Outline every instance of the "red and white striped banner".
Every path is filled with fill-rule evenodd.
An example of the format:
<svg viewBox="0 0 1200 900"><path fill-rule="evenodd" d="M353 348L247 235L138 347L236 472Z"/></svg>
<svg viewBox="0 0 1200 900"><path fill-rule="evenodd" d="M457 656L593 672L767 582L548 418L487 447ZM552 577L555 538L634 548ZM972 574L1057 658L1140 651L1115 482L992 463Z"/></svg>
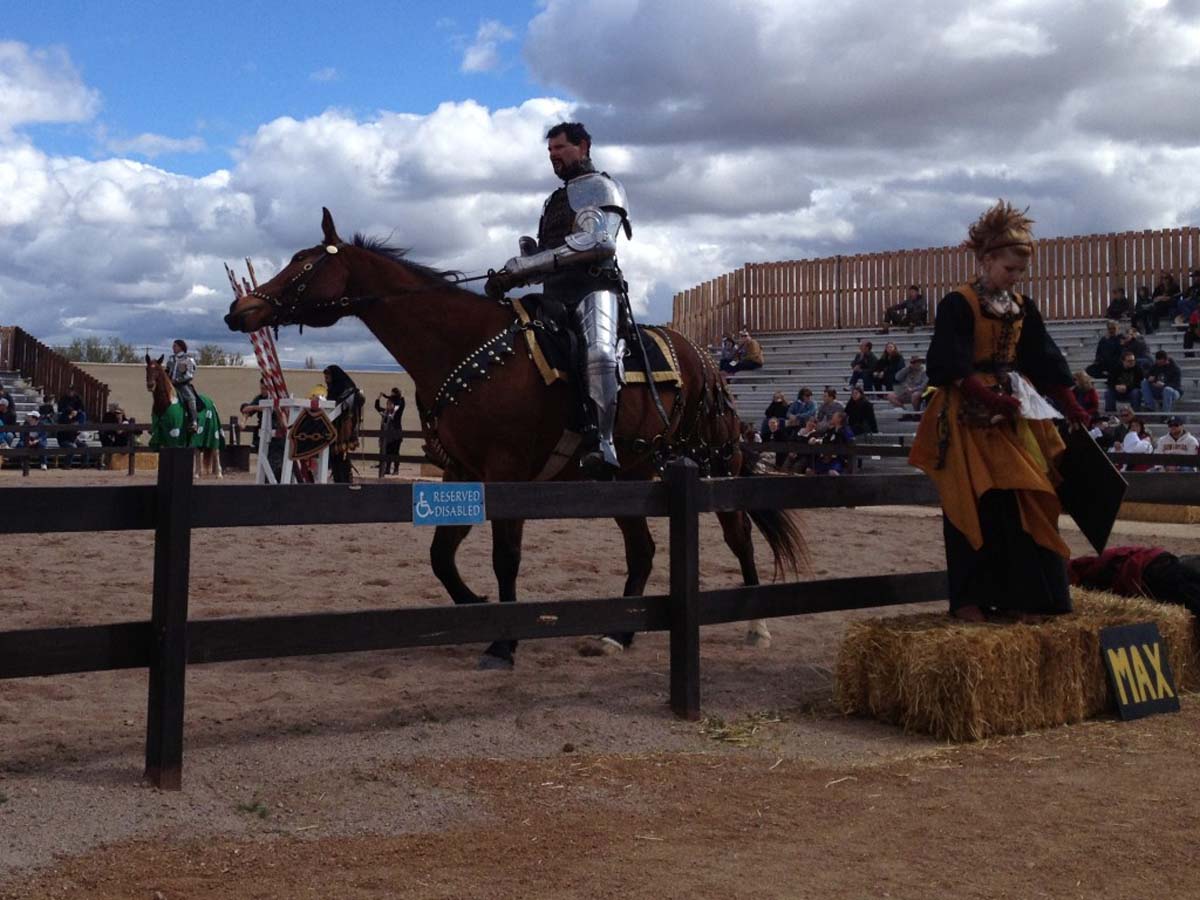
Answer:
<svg viewBox="0 0 1200 900"><path fill-rule="evenodd" d="M250 333L250 338L261 374L266 384L269 397L274 400L290 397L282 371L273 334L269 326ZM245 258L250 281L244 279L240 281L227 264L225 268L236 299L240 298L258 286L251 259Z"/></svg>

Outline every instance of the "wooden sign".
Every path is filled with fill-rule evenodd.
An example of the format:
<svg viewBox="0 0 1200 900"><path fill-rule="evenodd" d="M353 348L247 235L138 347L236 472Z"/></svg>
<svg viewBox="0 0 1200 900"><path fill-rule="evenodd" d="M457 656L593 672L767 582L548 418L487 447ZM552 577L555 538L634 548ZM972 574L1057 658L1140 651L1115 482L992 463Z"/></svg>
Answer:
<svg viewBox="0 0 1200 900"><path fill-rule="evenodd" d="M1101 651L1117 701L1119 714L1124 721L1164 712L1178 712L1180 708L1177 691L1169 663L1166 647L1156 623L1140 623L1132 625L1105 628L1100 631Z"/></svg>

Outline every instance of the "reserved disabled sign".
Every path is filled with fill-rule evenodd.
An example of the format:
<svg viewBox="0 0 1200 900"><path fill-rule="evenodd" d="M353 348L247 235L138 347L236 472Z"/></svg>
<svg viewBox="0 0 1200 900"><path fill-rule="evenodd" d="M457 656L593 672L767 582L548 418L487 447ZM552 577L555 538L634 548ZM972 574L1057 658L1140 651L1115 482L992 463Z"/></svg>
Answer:
<svg viewBox="0 0 1200 900"><path fill-rule="evenodd" d="M484 485L480 483L414 483L413 488L413 507L412 520L414 525L426 526L480 524L486 520Z"/></svg>

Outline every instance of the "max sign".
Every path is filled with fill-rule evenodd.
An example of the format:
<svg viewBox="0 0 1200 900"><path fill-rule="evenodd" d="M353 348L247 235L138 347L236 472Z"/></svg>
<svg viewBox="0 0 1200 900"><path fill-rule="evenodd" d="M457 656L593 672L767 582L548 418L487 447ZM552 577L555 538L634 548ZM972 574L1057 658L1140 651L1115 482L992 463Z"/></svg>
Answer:
<svg viewBox="0 0 1200 900"><path fill-rule="evenodd" d="M478 524L486 521L483 483L448 483L414 483L413 488L413 525L451 525Z"/></svg>
<svg viewBox="0 0 1200 900"><path fill-rule="evenodd" d="M1124 721L1162 712L1178 712L1180 705L1164 642L1155 623L1143 623L1133 625L1105 628L1100 631L1101 652L1117 699L1119 714Z"/></svg>

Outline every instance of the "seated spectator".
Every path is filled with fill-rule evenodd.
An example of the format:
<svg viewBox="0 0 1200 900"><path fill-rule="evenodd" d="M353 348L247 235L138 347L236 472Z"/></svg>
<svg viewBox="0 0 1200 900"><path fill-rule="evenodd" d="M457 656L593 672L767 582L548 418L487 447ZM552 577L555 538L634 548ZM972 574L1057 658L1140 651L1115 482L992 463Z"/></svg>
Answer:
<svg viewBox="0 0 1200 900"><path fill-rule="evenodd" d="M1153 362L1147 343L1139 331L1132 326L1125 331L1121 339L1122 352L1132 352L1137 360L1138 366L1144 369L1148 368Z"/></svg>
<svg viewBox="0 0 1200 900"><path fill-rule="evenodd" d="M872 402L866 398L863 391L856 387L851 390L850 398L845 407L848 426L855 436L878 433L878 426Z"/></svg>
<svg viewBox="0 0 1200 900"><path fill-rule="evenodd" d="M1200 337L1200 307L1193 312L1188 319L1183 339L1183 345L1185 349L1185 358L1191 358L1195 355L1193 349Z"/></svg>
<svg viewBox="0 0 1200 900"><path fill-rule="evenodd" d="M865 391L874 390L873 381L874 373L878 360L872 351L872 343L868 340L862 340L859 345L859 351L852 360L852 370L848 382L848 386L853 388L855 384L861 382Z"/></svg>
<svg viewBox="0 0 1200 900"><path fill-rule="evenodd" d="M15 413L12 408L9 398L0 395L0 446L7 448L12 447L17 441L17 433L7 430L17 424Z"/></svg>
<svg viewBox="0 0 1200 900"><path fill-rule="evenodd" d="M769 422L772 418L777 419L782 429L788 414L788 404L782 391L775 391L772 401L765 410L760 429L763 433L764 440L768 440L766 434Z"/></svg>
<svg viewBox="0 0 1200 900"><path fill-rule="evenodd" d="M1118 402L1128 403L1132 408L1139 408L1141 401L1141 386L1143 374L1132 352L1125 352L1122 357L1122 366L1111 373L1108 379L1105 397L1105 411L1115 411Z"/></svg>
<svg viewBox="0 0 1200 900"><path fill-rule="evenodd" d="M2 384L0 384L0 398L6 399L8 402L10 410L16 410L12 396Z"/></svg>
<svg viewBox="0 0 1200 900"><path fill-rule="evenodd" d="M1189 287L1180 297L1176 306L1175 324L1186 325L1190 320L1193 313L1200 309L1200 268L1191 270L1189 274Z"/></svg>
<svg viewBox="0 0 1200 900"><path fill-rule="evenodd" d="M124 447L133 446L136 442L134 433L120 428L109 430L103 430L99 432L99 441L102 447ZM101 418L101 424L121 426L136 426L136 421L130 417L117 402L110 402L107 410Z"/></svg>
<svg viewBox="0 0 1200 900"><path fill-rule="evenodd" d="M913 355L910 360L909 365L897 373L895 381L895 391L887 396L887 400L894 406L902 408L910 404L914 411L919 411L925 390L929 383L929 376L925 369L923 358L918 355Z"/></svg>
<svg viewBox="0 0 1200 900"><path fill-rule="evenodd" d="M1128 403L1118 404L1116 424L1112 429L1109 447L1119 451L1125 437L1129 432L1135 420L1133 408Z"/></svg>
<svg viewBox="0 0 1200 900"><path fill-rule="evenodd" d="M762 433L762 441L764 445L772 443L784 443L790 439L784 427L783 419L776 417L769 417L766 422L766 426ZM775 453L775 468L782 468L788 455L785 451L781 450Z"/></svg>
<svg viewBox="0 0 1200 900"><path fill-rule="evenodd" d="M899 352L895 343L888 341L876 364L873 374L874 390L881 390L890 391L894 389L895 376L905 365L904 356Z"/></svg>
<svg viewBox="0 0 1200 900"><path fill-rule="evenodd" d="M1195 457L1200 453L1200 442L1184 428L1182 419L1178 416L1171 416L1167 420L1168 433L1159 438L1154 450L1155 454L1162 454L1183 455ZM1173 465L1163 467L1168 471L1191 471L1194 467Z"/></svg>
<svg viewBox="0 0 1200 900"><path fill-rule="evenodd" d="M1128 429L1121 441L1113 446L1112 452L1131 454L1149 454L1153 452L1153 439L1147 430L1143 421L1135 417L1129 423ZM1141 464L1130 464L1122 463L1117 466L1122 471L1145 471L1149 469L1149 465Z"/></svg>
<svg viewBox="0 0 1200 900"><path fill-rule="evenodd" d="M87 448L87 443L78 429L87 423L87 417L81 402L76 403L69 392L59 401L59 411L56 424L73 427L57 431L57 443L60 448ZM74 464L76 457L68 454L65 458L65 465L69 467ZM79 458L82 463L86 463L87 457L86 453Z"/></svg>
<svg viewBox="0 0 1200 900"><path fill-rule="evenodd" d="M1094 423L1099 417L1099 396L1091 377L1084 371L1078 371L1073 374L1075 384L1073 390L1077 402L1089 415L1089 421Z"/></svg>
<svg viewBox="0 0 1200 900"><path fill-rule="evenodd" d="M1154 303L1150 288L1146 286L1139 286L1137 290L1134 310L1131 320L1132 325L1145 334L1152 334L1155 330Z"/></svg>
<svg viewBox="0 0 1200 900"><path fill-rule="evenodd" d="M844 410L835 413L829 425L821 434L819 438L809 439L822 445L854 443L854 434L847 424L847 416ZM847 456L838 454L817 454L813 464L813 473L819 475L840 475L848 471L849 464Z"/></svg>
<svg viewBox="0 0 1200 900"><path fill-rule="evenodd" d="M884 321L878 334L888 334L891 326L907 327L910 332L917 326L926 324L927 315L927 303L919 288L915 285L910 285L907 290L906 298L898 304L887 307L884 313Z"/></svg>
<svg viewBox="0 0 1200 900"><path fill-rule="evenodd" d="M1151 411L1160 411L1169 413L1173 410L1175 403L1182 395L1182 374L1179 367L1165 350L1160 350L1155 353L1155 363L1147 369L1141 384L1141 399L1144 409Z"/></svg>
<svg viewBox="0 0 1200 900"><path fill-rule="evenodd" d="M815 417L810 417L792 434L791 439L792 443L810 444L819 442L820 431ZM782 467L786 470L803 474L811 468L812 454L796 451L792 451L786 458Z"/></svg>
<svg viewBox="0 0 1200 900"><path fill-rule="evenodd" d="M1132 316L1133 306L1128 297L1124 287L1114 287L1111 292L1111 298L1105 313L1105 318L1115 321Z"/></svg>
<svg viewBox="0 0 1200 900"><path fill-rule="evenodd" d="M41 404L38 410L40 417L43 422L52 422L56 420L57 416L57 410L53 398L49 395L45 395Z"/></svg>
<svg viewBox="0 0 1200 900"><path fill-rule="evenodd" d="M1159 328L1164 318L1170 323L1174 314L1174 309L1182 291L1177 281L1172 274L1164 270L1160 274L1160 279L1156 284L1152 297L1154 305L1154 319L1155 329Z"/></svg>
<svg viewBox="0 0 1200 900"><path fill-rule="evenodd" d="M798 391L797 398L788 407L786 417L788 426L798 428L810 418L815 417L817 410L817 406L813 398L811 389L804 387Z"/></svg>
<svg viewBox="0 0 1200 900"><path fill-rule="evenodd" d="M28 448L35 448L46 449L48 445L47 433L41 426L41 414L37 411L32 411L26 415L25 425L30 426L30 430L23 434L18 446ZM48 467L48 457L43 455L40 459L40 468L45 471Z"/></svg>
<svg viewBox="0 0 1200 900"><path fill-rule="evenodd" d="M1106 323L1106 334L1099 339L1096 349L1094 361L1085 370L1087 374L1096 379L1107 379L1112 372L1120 367L1120 360L1122 352L1121 336L1118 323L1111 320Z"/></svg>
<svg viewBox="0 0 1200 900"><path fill-rule="evenodd" d="M722 335L719 347L719 369L724 372L732 371L732 364L736 358L736 344L731 334L727 332Z"/></svg>
<svg viewBox="0 0 1200 900"><path fill-rule="evenodd" d="M844 405L837 400L837 390L831 387L827 387L824 392L823 401L818 409L816 417L818 427L826 427L831 423L833 415L838 412L844 411Z"/></svg>
<svg viewBox="0 0 1200 900"><path fill-rule="evenodd" d="M761 368L764 362L764 356L760 344L752 337L747 329L743 328L739 336L734 359L727 370L729 376L745 371L750 371Z"/></svg>

